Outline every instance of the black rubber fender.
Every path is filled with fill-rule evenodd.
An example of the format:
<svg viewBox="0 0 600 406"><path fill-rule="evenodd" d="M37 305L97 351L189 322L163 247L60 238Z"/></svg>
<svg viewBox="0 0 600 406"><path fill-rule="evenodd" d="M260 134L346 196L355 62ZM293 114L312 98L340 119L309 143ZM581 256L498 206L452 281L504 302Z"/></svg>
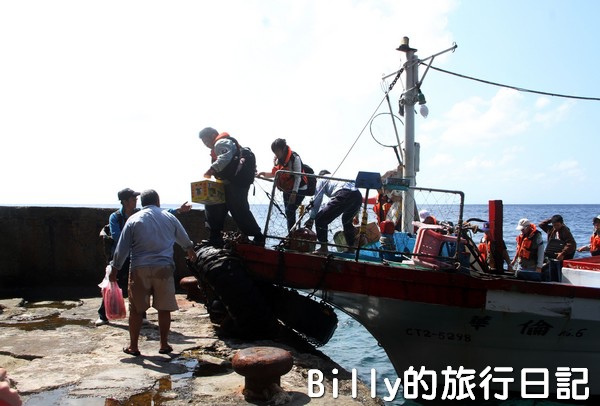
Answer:
<svg viewBox="0 0 600 406"><path fill-rule="evenodd" d="M190 269L195 274L199 281L207 283L214 292L217 300L226 308L229 318L228 329L241 337L254 339L275 337L278 333L279 323L262 293L253 280L246 271L244 262L231 251L207 246L199 246L196 251L198 259ZM211 307L207 306L209 313Z"/></svg>

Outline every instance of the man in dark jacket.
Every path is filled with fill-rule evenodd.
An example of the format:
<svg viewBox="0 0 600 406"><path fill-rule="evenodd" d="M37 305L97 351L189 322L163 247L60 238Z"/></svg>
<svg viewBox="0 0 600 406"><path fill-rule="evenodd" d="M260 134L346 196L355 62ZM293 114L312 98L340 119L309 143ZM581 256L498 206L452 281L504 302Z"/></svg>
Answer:
<svg viewBox="0 0 600 406"><path fill-rule="evenodd" d="M215 177L222 180L224 184L225 198L225 204L217 204L205 205L205 211L210 231L209 244L219 248L223 246L222 232L227 214L229 212L239 228L244 234L254 237L253 243L257 245L265 245L265 238L260 227L250 209L248 199L249 186L253 183L256 170L255 160L249 160L242 155L242 148L234 138L225 133L220 133L213 128L207 127L199 132L199 137L206 147L211 149L211 165L204 175L205 178Z"/></svg>
<svg viewBox="0 0 600 406"><path fill-rule="evenodd" d="M561 277L561 272L563 260L568 260L573 258L577 247L576 242L570 230L565 224L561 215L555 215L539 223L538 227L548 234L548 243L545 252L545 256L548 260L547 264L550 272L550 280L556 281L560 281Z"/></svg>

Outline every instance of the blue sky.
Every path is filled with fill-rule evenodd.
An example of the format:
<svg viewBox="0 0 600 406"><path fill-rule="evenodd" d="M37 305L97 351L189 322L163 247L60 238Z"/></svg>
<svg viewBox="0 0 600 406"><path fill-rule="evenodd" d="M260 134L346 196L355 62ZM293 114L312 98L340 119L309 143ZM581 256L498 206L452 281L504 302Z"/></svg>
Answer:
<svg viewBox="0 0 600 406"><path fill-rule="evenodd" d="M260 171L271 168L270 143L281 136L315 169L336 168L357 138L356 144L336 175L353 179L358 171L386 172L396 166L394 153L374 142L368 129L384 144L394 141L388 116L381 115L369 126L369 119L383 97L381 77L400 69L405 55L395 50L405 35L422 59L457 44L457 51L436 57L432 66L482 79L550 93L600 97L597 50L599 3L592 1L385 1L247 1L43 1L1 1L0 6L0 51L4 59L0 71L0 132L5 152L0 162L0 204L117 204L115 192L124 187L157 189L164 204L189 200L189 182L200 180L209 163L208 151L196 136L205 125L229 132L256 153ZM599 203L596 175L600 103L525 93L471 81L429 70L421 88L427 99L428 118L416 117L415 140L421 144L420 171L417 175L417 186L464 190L467 203L485 203L490 199L501 199L506 203ZM399 82L391 95L394 109L403 88Z"/></svg>

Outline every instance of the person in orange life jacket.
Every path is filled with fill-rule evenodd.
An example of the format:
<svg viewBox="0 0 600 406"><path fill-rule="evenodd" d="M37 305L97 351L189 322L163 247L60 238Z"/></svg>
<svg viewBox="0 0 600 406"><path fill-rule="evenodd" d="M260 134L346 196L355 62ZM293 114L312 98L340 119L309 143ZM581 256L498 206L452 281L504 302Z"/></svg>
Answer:
<svg viewBox="0 0 600 406"><path fill-rule="evenodd" d="M419 216L420 220L423 224L435 225L438 224L437 219L432 215L431 215L429 211L425 209L424 209L419 212Z"/></svg>
<svg viewBox="0 0 600 406"><path fill-rule="evenodd" d="M540 232L535 225L531 223L527 218L520 219L516 228L521 232L516 238L517 246L515 255L511 263L516 272L523 271L533 271L541 273L544 259L544 244L542 236Z"/></svg>
<svg viewBox="0 0 600 406"><path fill-rule="evenodd" d="M399 220L400 218L393 219L393 213L390 212L394 205L392 198L383 192L379 192L372 210L375 212L379 224L388 221L393 224L396 231L401 231L402 224ZM389 224L386 226L389 227Z"/></svg>
<svg viewBox="0 0 600 406"><path fill-rule="evenodd" d="M328 249L326 245L327 241L327 227L334 220L341 215L342 217L343 231L346 242L349 247L354 247L356 236L356 232L353 224L353 220L359 211L363 200L362 195L355 185L353 181L345 182L322 178L317 183L315 196L313 202L313 207L310 212L310 219L305 223L305 227L311 229L314 222L316 227L317 239L321 244L317 251L327 253ZM330 198L325 207L321 209L322 200L325 195ZM326 170L319 171L319 177L331 174Z"/></svg>
<svg viewBox="0 0 600 406"><path fill-rule="evenodd" d="M478 249L480 253L480 258L482 262L486 262L491 272L494 273L499 269L496 266L491 250L491 238L489 225L486 221L480 229L481 231L485 231L481 241L478 245ZM509 256L505 242L501 240L502 257L508 266L508 272L513 272L512 268L510 256Z"/></svg>
<svg viewBox="0 0 600 406"><path fill-rule="evenodd" d="M107 260L109 264L114 254L115 249L126 221L132 214L137 213L140 209L136 207L138 197L140 193L128 188L118 191L118 199L121 203L122 207L109 215L109 225L112 244L110 256ZM128 296L128 281L130 270L130 258L127 257L122 267L117 274L117 281L118 285L122 290L124 298ZM96 327L109 324L103 300L98 310L98 318L95 322ZM191 209L192 205L185 202L177 209L167 209L171 214L188 213ZM143 323L148 324L145 312L143 315Z"/></svg>
<svg viewBox="0 0 600 406"><path fill-rule="evenodd" d="M244 165L241 161L241 147L236 140L227 133L219 133L213 128L207 127L199 132L199 137L207 148L211 148L211 165L204 175L205 178L213 177L223 180L225 196L225 203L205 205L205 214L210 231L208 243L216 247L223 247L222 233L228 211L243 234L254 237L253 244L264 245L265 239L260 227L250 209L248 198L250 183L239 181L240 177L239 165Z"/></svg>
<svg viewBox="0 0 600 406"><path fill-rule="evenodd" d="M277 171L282 170L299 173L297 174L280 174L277 179L277 186L283 193L283 197L288 230L292 228L296 222L296 212L304 198L303 193L307 188L307 181L306 176L299 175L302 171L302 161L299 155L288 146L285 139L277 138L271 145L272 152L275 154L274 162L274 166L270 172L259 172L258 175L267 178L271 178L275 177Z"/></svg>
<svg viewBox="0 0 600 406"><path fill-rule="evenodd" d="M380 224L387 220L387 215L392 205L392 204L386 194L380 192L377 197L377 201L373 207L373 211L377 218L377 223Z"/></svg>
<svg viewBox="0 0 600 406"><path fill-rule="evenodd" d="M590 251L591 256L595 256L600 255L600 215L593 219L594 231L590 239L590 244L581 247L576 251L581 252L586 251Z"/></svg>
<svg viewBox="0 0 600 406"><path fill-rule="evenodd" d="M430 225L437 225L438 223L436 218L426 209L423 209L418 212L420 223ZM419 226L415 225L412 232L416 233L418 230ZM437 231L439 230L434 230Z"/></svg>

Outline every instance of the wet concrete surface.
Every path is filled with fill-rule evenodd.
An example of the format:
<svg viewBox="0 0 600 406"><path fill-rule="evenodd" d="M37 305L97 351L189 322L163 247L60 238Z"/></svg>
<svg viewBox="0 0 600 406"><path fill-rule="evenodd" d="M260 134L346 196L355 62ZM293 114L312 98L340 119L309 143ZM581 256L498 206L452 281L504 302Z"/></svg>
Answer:
<svg viewBox="0 0 600 406"><path fill-rule="evenodd" d="M0 300L0 365L6 369L26 405L196 405L278 404L299 405L373 405L384 404L380 399L372 399L366 386L359 382L357 398L352 397L350 374L319 352L311 350L293 340L247 342L236 339L219 337L203 305L186 299L185 295L177 295L180 310L172 313L170 343L175 351L170 354L159 354L159 337L156 311L151 308L148 312L149 325L142 326L139 346L142 355L135 358L121 351L128 343L127 319L118 320L97 328L94 324L100 302L100 297L78 300L28 303L19 298ZM281 391L268 402L246 400L243 394L244 378L234 372L231 366L231 358L240 349L254 346L272 346L286 349L292 353L295 362L292 370L281 378ZM326 376L324 396L317 398L308 396L308 373L309 369L319 369ZM338 379L339 396L333 399L332 378ZM341 372L334 376L329 373L335 368Z"/></svg>

